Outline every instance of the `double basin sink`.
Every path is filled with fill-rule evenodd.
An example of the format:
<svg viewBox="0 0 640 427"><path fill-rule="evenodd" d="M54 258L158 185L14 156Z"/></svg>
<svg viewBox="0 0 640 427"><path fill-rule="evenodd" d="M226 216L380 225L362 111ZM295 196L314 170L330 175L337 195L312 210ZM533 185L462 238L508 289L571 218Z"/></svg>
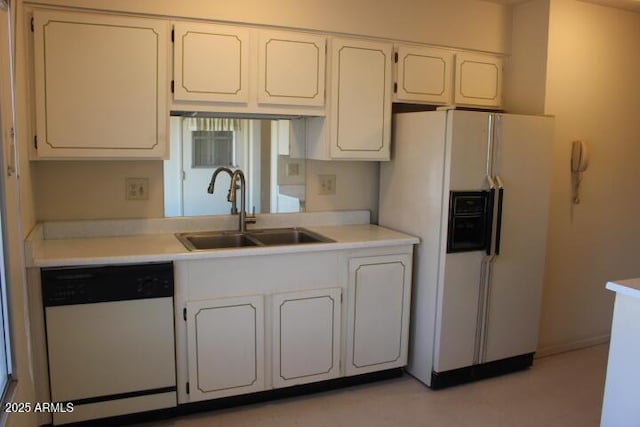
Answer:
<svg viewBox="0 0 640 427"><path fill-rule="evenodd" d="M190 251L230 248L253 247L284 245L292 245L333 242L333 240L304 228L295 227L293 228L284 228L252 230L244 232L232 231L215 231L183 233L177 233L176 236L181 243Z"/></svg>

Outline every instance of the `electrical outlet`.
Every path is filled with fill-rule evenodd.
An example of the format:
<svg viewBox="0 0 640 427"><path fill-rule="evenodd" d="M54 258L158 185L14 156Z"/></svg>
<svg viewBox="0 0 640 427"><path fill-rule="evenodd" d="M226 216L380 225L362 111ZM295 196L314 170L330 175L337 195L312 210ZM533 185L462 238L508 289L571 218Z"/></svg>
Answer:
<svg viewBox="0 0 640 427"><path fill-rule="evenodd" d="M125 178L125 196L126 200L148 200L149 196L149 178Z"/></svg>
<svg viewBox="0 0 640 427"><path fill-rule="evenodd" d="M300 174L300 167L299 163L287 163L286 166L286 175L290 177L297 176L301 175Z"/></svg>
<svg viewBox="0 0 640 427"><path fill-rule="evenodd" d="M336 195L336 175L319 175L319 188L318 195Z"/></svg>

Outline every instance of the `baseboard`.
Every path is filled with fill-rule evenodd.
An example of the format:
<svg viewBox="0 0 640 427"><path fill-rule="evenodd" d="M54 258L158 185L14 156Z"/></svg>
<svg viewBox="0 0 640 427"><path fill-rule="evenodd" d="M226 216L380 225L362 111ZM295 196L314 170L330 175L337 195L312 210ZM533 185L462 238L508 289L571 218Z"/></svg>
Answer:
<svg viewBox="0 0 640 427"><path fill-rule="evenodd" d="M607 343L610 339L610 334L608 334L599 336L581 340L563 344L544 347L540 348L536 351L535 358L540 358L560 353L581 349L601 344Z"/></svg>
<svg viewBox="0 0 640 427"><path fill-rule="evenodd" d="M526 369L532 365L534 353L525 354L503 359L442 372L432 372L430 388L435 390L493 377Z"/></svg>

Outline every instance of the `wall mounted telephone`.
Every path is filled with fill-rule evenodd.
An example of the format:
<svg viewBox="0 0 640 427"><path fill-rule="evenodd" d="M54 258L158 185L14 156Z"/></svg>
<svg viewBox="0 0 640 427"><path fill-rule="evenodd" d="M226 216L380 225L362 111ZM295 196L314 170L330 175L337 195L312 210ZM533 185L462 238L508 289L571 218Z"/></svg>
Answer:
<svg viewBox="0 0 640 427"><path fill-rule="evenodd" d="M572 175L573 197L573 204L580 204L579 190L582 179L582 174L587 168L589 164L589 151L586 143L581 140L572 141L571 156L571 169Z"/></svg>
<svg viewBox="0 0 640 427"><path fill-rule="evenodd" d="M579 173L583 172L587 169L589 161L589 155L588 148L585 142L581 140L577 140L572 142L571 162L571 169L573 173Z"/></svg>

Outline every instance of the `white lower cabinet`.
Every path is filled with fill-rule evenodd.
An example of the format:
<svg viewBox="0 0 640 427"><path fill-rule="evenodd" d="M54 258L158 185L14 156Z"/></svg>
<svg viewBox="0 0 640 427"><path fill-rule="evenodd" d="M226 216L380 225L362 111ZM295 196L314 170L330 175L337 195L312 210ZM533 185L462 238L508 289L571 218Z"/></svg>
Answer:
<svg viewBox="0 0 640 427"><path fill-rule="evenodd" d="M263 256L233 257L211 260L175 262L176 280L175 304L176 314L176 360L178 384L178 403L188 403L316 382L405 366L407 362L407 352L412 246L400 246L393 248L370 248L353 251L329 251Z"/></svg>
<svg viewBox="0 0 640 427"><path fill-rule="evenodd" d="M411 272L411 259L408 254L357 258L350 259L349 266L348 299L349 303L348 316L346 375L353 375L405 366L407 359Z"/></svg>
<svg viewBox="0 0 640 427"><path fill-rule="evenodd" d="M264 330L263 297L259 295L230 298L225 298L188 302L186 306L189 393L192 401L204 400L264 390Z"/></svg>
<svg viewBox="0 0 640 427"><path fill-rule="evenodd" d="M282 387L330 379L339 376L340 370L339 358L340 350L341 288L323 289L275 294L272 299L273 317L273 387Z"/></svg>

